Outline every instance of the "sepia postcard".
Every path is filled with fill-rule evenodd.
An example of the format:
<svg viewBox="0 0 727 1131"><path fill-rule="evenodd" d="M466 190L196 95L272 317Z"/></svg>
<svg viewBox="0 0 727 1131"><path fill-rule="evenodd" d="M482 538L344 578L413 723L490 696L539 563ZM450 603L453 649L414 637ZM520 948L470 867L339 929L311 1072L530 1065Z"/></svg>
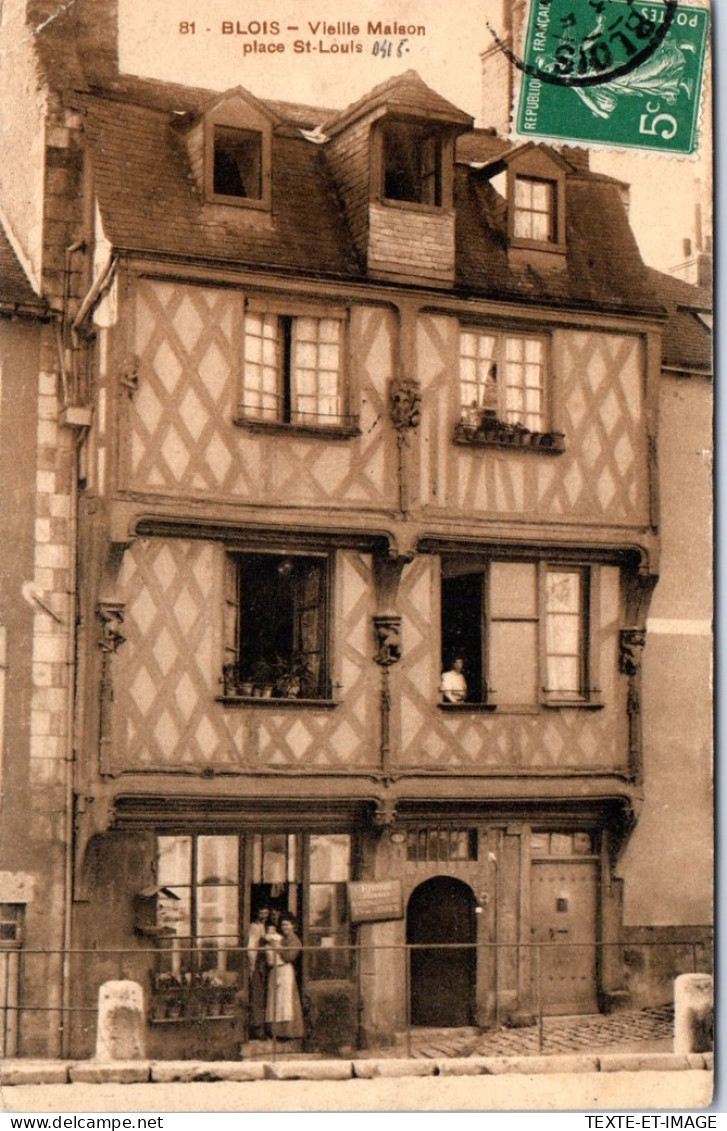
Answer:
<svg viewBox="0 0 727 1131"><path fill-rule="evenodd" d="M708 1110L713 1101L712 80L710 7L676 0L389 0L4 0L0 5L0 968L0 1112L126 1111L157 1112Z"/></svg>

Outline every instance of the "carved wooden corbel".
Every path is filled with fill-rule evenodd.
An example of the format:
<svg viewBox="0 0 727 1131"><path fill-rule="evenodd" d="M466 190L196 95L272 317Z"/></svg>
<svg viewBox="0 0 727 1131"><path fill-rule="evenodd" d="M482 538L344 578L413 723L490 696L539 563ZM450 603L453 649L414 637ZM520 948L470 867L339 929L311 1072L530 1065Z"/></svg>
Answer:
<svg viewBox="0 0 727 1131"><path fill-rule="evenodd" d="M643 648L646 642L646 630L637 626L620 630L619 643L619 671L628 677L627 705L629 744L629 763L632 771L637 780L641 780L643 755L642 748L643 739L642 730L641 678Z"/></svg>
<svg viewBox="0 0 727 1131"><path fill-rule="evenodd" d="M642 654L646 641L646 630L642 628L627 628L620 631L619 646L619 668L622 673L630 677L638 675L642 659Z"/></svg>
<svg viewBox="0 0 727 1131"><path fill-rule="evenodd" d="M130 354L124 360L121 366L120 377L120 384L131 400L138 389L139 381L139 371L140 359L135 354Z"/></svg>
<svg viewBox="0 0 727 1131"><path fill-rule="evenodd" d="M120 602L108 599L103 599L98 603L97 612L102 625L99 646L104 653L115 653L126 640L122 630L124 619L125 605Z"/></svg>
<svg viewBox="0 0 727 1131"><path fill-rule="evenodd" d="M381 614L373 616L373 621L377 645L374 657L376 663L385 668L389 667L401 659L401 616L397 614Z"/></svg>
<svg viewBox="0 0 727 1131"><path fill-rule="evenodd" d="M402 438L408 430L418 427L421 420L421 392L419 382L411 379L396 378L391 382L389 392L391 421L394 427Z"/></svg>
<svg viewBox="0 0 727 1131"><path fill-rule="evenodd" d="M125 607L123 603L108 599L102 599L97 606L97 614L101 623L101 630L98 643L102 654L99 694L99 761L101 773L106 772L109 762L109 754L112 744L114 693L112 663L113 657L126 639L122 631Z"/></svg>
<svg viewBox="0 0 727 1131"><path fill-rule="evenodd" d="M392 827L395 823L397 819L397 815L396 802L392 799L377 800L372 817L372 824L377 831L381 832Z"/></svg>

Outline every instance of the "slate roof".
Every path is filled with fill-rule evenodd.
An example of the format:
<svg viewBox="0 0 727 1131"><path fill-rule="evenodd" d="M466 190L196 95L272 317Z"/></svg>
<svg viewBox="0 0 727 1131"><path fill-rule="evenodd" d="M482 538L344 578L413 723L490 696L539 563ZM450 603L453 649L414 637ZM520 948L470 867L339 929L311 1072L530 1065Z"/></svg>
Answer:
<svg viewBox="0 0 727 1131"><path fill-rule="evenodd" d="M196 188L182 134L174 128L166 111L103 97L85 97L86 129L94 151L94 167L106 233L115 245L126 250L141 250L260 266L336 275L361 275L361 269L322 149L298 137L276 136L273 148L273 224L263 214L251 215L245 208L205 203Z"/></svg>
<svg viewBox="0 0 727 1131"><path fill-rule="evenodd" d="M11 310L15 313L41 316L48 313L47 305L36 295L4 231L0 224L0 310Z"/></svg>
<svg viewBox="0 0 727 1131"><path fill-rule="evenodd" d="M426 85L415 70L409 70L376 86L342 111L336 113L325 125L326 133L334 133L359 118L377 109L400 114L409 114L471 128L473 118Z"/></svg>
<svg viewBox="0 0 727 1131"><path fill-rule="evenodd" d="M365 267L357 253L345 210L327 159L327 147L307 141L300 131L332 120L328 109L263 101L281 123L274 130L272 183L273 221L248 209L204 202L194 180L179 115L198 112L216 92L165 83L127 79L113 93L93 91L75 96L86 112L86 131L94 153L94 168L106 233L116 248L338 278L366 280ZM507 256L505 203L486 178L488 173L461 163L456 164L456 287L469 294L515 301L623 311L663 312L642 261L619 194L619 182L586 170L580 152L560 155L567 166L567 265L545 270L512 264ZM433 94L412 72L383 84L354 107L389 104L391 98L415 96L425 105ZM491 162L507 154L510 144L482 129L458 138L458 155L466 160Z"/></svg>
<svg viewBox="0 0 727 1131"><path fill-rule="evenodd" d="M704 289L672 276L649 268L648 273L654 290L669 314L669 318L664 329L662 362L668 368L711 374L713 367L713 336L710 328L700 316L711 315L713 306L711 295Z"/></svg>

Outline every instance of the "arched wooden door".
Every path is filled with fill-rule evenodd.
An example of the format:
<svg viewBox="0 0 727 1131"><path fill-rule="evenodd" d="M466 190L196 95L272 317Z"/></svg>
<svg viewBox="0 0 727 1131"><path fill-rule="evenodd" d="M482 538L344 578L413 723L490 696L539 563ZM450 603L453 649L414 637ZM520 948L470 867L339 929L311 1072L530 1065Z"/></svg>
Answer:
<svg viewBox="0 0 727 1131"><path fill-rule="evenodd" d="M475 1013L476 951L474 946L476 922L474 893L468 885L454 878L441 876L426 881L416 888L410 898L407 911L407 943L423 946L410 951L410 979L411 1023L416 1026L455 1027L474 1024ZM444 949L441 944L449 943L472 944L458 949Z"/></svg>

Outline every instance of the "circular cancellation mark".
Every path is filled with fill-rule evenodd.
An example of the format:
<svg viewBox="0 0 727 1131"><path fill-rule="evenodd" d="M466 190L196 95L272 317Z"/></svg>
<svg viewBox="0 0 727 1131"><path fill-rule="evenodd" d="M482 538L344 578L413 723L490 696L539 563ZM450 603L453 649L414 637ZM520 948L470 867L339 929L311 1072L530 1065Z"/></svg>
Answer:
<svg viewBox="0 0 727 1131"><path fill-rule="evenodd" d="M643 0L637 5L636 0L532 0L524 59L515 54L500 34L486 21L487 26L497 45L515 66L526 74L545 83L561 86L584 87L600 85L630 73L652 56L663 42L673 23L677 9L677 0L644 5Z"/></svg>

